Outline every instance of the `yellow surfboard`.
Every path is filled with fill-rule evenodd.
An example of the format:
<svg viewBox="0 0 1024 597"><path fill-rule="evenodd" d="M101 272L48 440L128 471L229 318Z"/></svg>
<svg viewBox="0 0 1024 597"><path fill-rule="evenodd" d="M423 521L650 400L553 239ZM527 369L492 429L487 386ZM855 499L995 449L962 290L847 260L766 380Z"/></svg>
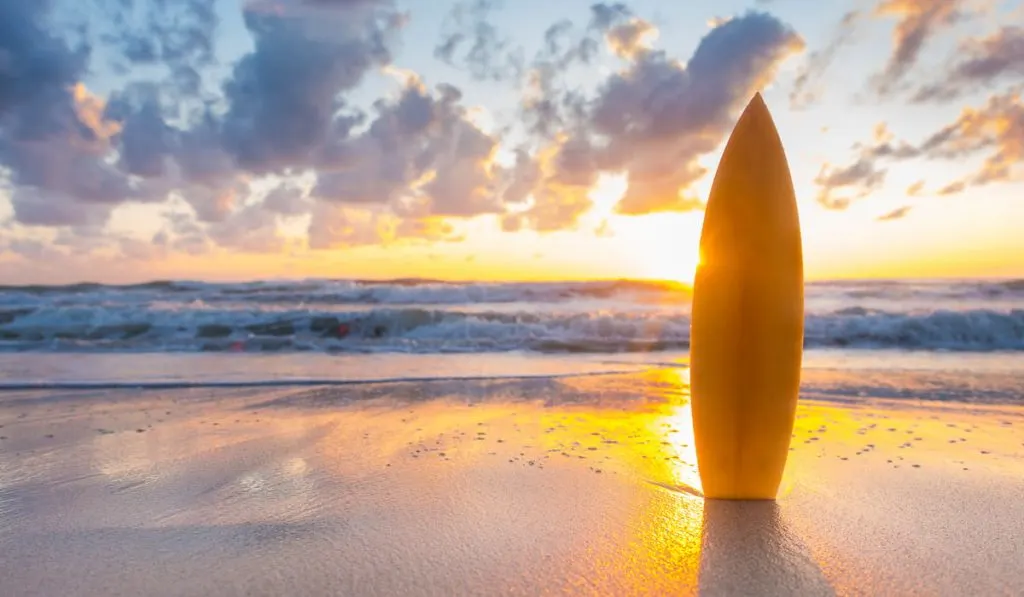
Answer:
<svg viewBox="0 0 1024 597"><path fill-rule="evenodd" d="M692 412L699 472L705 497L725 499L775 499L787 459L799 389L804 327L804 291L802 245L798 212L789 168L776 127L759 93L749 103L732 132L717 170L707 204L700 242L700 261L694 282L690 348Z"/></svg>

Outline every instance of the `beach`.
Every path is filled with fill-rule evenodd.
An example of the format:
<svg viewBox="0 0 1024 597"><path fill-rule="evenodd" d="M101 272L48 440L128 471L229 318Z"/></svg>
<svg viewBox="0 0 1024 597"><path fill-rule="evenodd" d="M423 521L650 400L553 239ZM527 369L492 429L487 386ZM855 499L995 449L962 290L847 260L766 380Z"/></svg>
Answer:
<svg viewBox="0 0 1024 597"><path fill-rule="evenodd" d="M840 354L811 355L783 485L777 502L706 502L700 495L688 408L688 371L685 361L567 374L582 364L563 360L546 375L523 377L538 364L531 357L506 356L505 373L485 378L295 385L139 384L135 387L7 389L0 396L0 593L7 595L195 595L834 594L1019 594L1024 588L1019 559L1024 549L1024 412L1019 402L1024 379L1012 359L985 372L861 367ZM981 400L948 395L956 387L975 389ZM908 396L885 395L888 386Z"/></svg>
<svg viewBox="0 0 1024 597"><path fill-rule="evenodd" d="M1024 339L1024 286L1018 280L808 283L805 347L797 420L783 482L776 502L730 503L703 500L692 438L688 356L691 293L683 285L638 281L535 283L458 283L405 280L387 282L310 280L232 284L165 282L128 286L4 287L0 294L0 595L666 595L905 595L1022 594L1024 586Z"/></svg>

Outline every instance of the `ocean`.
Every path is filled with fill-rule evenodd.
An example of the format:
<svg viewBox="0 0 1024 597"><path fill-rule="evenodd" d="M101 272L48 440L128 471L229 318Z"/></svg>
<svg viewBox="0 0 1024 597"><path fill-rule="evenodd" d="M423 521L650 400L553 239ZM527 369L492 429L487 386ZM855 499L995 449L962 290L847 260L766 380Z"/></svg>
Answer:
<svg viewBox="0 0 1024 597"><path fill-rule="evenodd" d="M386 281L320 280L217 283L178 281L132 285L0 286L0 387L238 385L350 383L400 379L475 378L591 374L685 364L689 338L690 291L686 286L648 281L611 281L535 283L455 283L412 279ZM960 280L952 281L904 281L812 282L806 286L805 367L853 371L958 371L988 380L1024 371L1024 280ZM976 398L984 389L960 375L962 389L932 388L944 399ZM1004 387L1002 401L1023 402L1017 391ZM855 396L864 389L854 383L839 394Z"/></svg>

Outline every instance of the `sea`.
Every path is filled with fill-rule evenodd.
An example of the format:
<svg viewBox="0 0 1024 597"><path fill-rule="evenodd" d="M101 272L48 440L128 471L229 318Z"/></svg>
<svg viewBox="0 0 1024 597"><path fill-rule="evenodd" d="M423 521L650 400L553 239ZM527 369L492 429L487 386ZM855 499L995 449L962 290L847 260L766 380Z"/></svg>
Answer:
<svg viewBox="0 0 1024 597"><path fill-rule="evenodd" d="M132 285L0 286L0 389L350 384L402 380L591 375L687 365L692 291L682 284L631 280L525 283L461 283L416 279L384 281L344 280L257 281L242 283L164 281ZM875 281L809 282L806 287L805 369L844 372L846 382L814 387L814 375L804 376L807 395L856 400L859 396L997 402L1024 404L1024 280Z"/></svg>

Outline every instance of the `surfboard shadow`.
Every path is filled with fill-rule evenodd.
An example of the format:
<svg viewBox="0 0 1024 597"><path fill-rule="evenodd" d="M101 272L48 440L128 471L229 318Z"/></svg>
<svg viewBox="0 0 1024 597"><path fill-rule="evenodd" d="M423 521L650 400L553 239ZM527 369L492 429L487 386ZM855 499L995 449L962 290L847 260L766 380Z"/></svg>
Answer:
<svg viewBox="0 0 1024 597"><path fill-rule="evenodd" d="M803 596L836 595L833 589L803 543L787 526L776 503L771 501L731 501L706 499L704 504L698 584L700 595L799 595Z"/></svg>

